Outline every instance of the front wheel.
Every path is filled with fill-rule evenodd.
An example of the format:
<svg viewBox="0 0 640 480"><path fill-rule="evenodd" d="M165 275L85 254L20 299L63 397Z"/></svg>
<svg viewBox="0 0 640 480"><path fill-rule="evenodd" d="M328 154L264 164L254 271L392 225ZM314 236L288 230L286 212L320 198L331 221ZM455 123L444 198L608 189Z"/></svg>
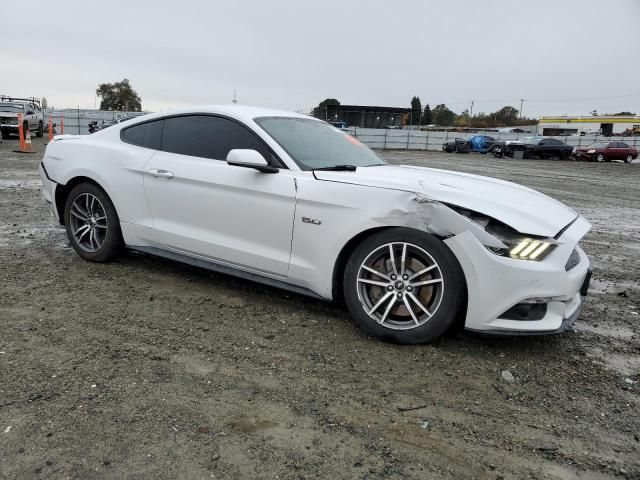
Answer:
<svg viewBox="0 0 640 480"><path fill-rule="evenodd" d="M82 183L73 188L67 198L64 211L64 218L67 235L71 245L81 258L95 262L106 262L113 259L119 252L123 244L121 231L118 216L112 202L104 191L92 183Z"/></svg>
<svg viewBox="0 0 640 480"><path fill-rule="evenodd" d="M606 159L603 153L598 153L596 157L596 161L599 162L604 162Z"/></svg>
<svg viewBox="0 0 640 480"><path fill-rule="evenodd" d="M393 228L371 236L358 246L347 263L343 281L344 298L352 316L364 331L378 338L396 343L407 344L424 343L438 338L452 326L463 304L465 296L464 274L455 256L443 242L434 236L409 228Z"/></svg>
<svg viewBox="0 0 640 480"><path fill-rule="evenodd" d="M37 128L36 136L40 138L43 137L44 132L43 123L41 120L38 125L38 130Z"/></svg>

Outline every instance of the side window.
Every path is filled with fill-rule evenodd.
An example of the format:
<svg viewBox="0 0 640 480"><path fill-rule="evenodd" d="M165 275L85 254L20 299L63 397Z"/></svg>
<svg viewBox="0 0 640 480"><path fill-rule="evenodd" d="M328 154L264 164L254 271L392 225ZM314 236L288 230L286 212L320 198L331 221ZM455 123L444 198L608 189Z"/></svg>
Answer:
<svg viewBox="0 0 640 480"><path fill-rule="evenodd" d="M165 124L162 142L162 150L173 153L225 161L230 149L254 149L261 153L267 161L271 163L271 154L267 146L253 133L247 128L231 120L219 117L203 115L191 115L165 119Z"/></svg>
<svg viewBox="0 0 640 480"><path fill-rule="evenodd" d="M618 142L618 148L622 148L627 149L629 148L629 145L625 143L621 142Z"/></svg>
<svg viewBox="0 0 640 480"><path fill-rule="evenodd" d="M159 150L161 146L162 133L164 120L158 120L135 125L121 130L121 137L122 141L141 147Z"/></svg>

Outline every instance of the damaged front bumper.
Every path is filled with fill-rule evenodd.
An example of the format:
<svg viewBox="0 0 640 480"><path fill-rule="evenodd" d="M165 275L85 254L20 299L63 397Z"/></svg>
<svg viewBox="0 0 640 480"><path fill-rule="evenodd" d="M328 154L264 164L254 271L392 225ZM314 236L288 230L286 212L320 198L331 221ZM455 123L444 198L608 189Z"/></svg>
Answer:
<svg viewBox="0 0 640 480"><path fill-rule="evenodd" d="M41 162L39 166L39 172L42 183L42 193L43 199L45 203L51 212L55 219L59 222L60 218L55 200L55 191L57 183L49 177L48 173L45 168L43 163Z"/></svg>
<svg viewBox="0 0 640 480"><path fill-rule="evenodd" d="M501 335L521 335L557 333L570 329L579 314L582 303L582 295L586 293L590 276L590 263L588 257L578 245L579 240L589 231L591 225L580 216L558 239L558 246L542 261L530 261L497 256L492 253L468 231L449 238L445 242L457 257L465 274L468 294L468 304L465 328L469 330ZM515 314L517 305L531 305L544 303L544 310L539 309L535 315Z"/></svg>

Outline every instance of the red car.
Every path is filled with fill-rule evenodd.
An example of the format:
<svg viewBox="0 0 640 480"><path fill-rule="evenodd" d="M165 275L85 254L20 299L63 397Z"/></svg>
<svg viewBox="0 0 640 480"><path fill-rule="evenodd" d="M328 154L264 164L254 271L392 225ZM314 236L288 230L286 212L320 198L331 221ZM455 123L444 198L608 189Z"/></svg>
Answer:
<svg viewBox="0 0 640 480"><path fill-rule="evenodd" d="M615 160L623 160L627 163L631 163L632 160L638 158L638 153L637 149L623 142L611 141L613 142L597 142L585 147L576 147L574 150L574 155L576 159L581 160L601 162Z"/></svg>

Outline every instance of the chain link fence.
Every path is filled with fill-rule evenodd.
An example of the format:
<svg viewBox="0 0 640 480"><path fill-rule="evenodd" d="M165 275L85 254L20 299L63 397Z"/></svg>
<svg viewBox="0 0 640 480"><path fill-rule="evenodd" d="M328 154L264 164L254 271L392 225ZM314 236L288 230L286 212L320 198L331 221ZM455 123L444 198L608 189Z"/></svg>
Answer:
<svg viewBox="0 0 640 480"><path fill-rule="evenodd" d="M514 141L535 135L535 133L485 132L470 133L466 132L407 129L400 130L394 129L379 129L351 127L342 130L347 132L363 143L371 148L384 150L389 149L422 150L441 150L444 143L452 141L456 138L463 138L469 135L486 135L502 141ZM620 141L635 147L640 146L640 136L627 137L615 136L607 137L600 135L587 135L585 136L557 136L545 138L554 138L574 147L586 146L598 141Z"/></svg>
<svg viewBox="0 0 640 480"><path fill-rule="evenodd" d="M528 133L499 132L483 130L459 132L460 131L420 130L418 125L408 125L400 128L397 124L398 120L398 112L370 112L369 121L382 122L387 122L391 128L374 128L352 127L342 128L370 148L385 150L390 149L421 150L441 150L443 144L456 138L462 138L468 135L486 135L502 141L518 140L525 137L536 135L535 131ZM100 124L125 118L143 115L151 112L134 112L110 111L79 109L45 109L44 114L45 132L47 123L50 117L55 125L57 133L61 133L61 118L64 122L64 133L69 134L89 134L89 122L96 121ZM557 136L548 138L555 138L572 146L585 146L598 141L620 141L636 147L640 146L640 136L622 137L618 136L606 137L599 135L588 135L586 136ZM337 122L342 121L339 116L332 119Z"/></svg>
<svg viewBox="0 0 640 480"><path fill-rule="evenodd" d="M99 125L103 123L111 122L116 120L143 115L151 112L133 112L111 111L76 109L44 109L44 117L45 133L49 118L51 118L53 124L55 124L57 133L61 133L61 118L64 123L64 133L80 135L89 134L89 123L93 121L97 121Z"/></svg>

